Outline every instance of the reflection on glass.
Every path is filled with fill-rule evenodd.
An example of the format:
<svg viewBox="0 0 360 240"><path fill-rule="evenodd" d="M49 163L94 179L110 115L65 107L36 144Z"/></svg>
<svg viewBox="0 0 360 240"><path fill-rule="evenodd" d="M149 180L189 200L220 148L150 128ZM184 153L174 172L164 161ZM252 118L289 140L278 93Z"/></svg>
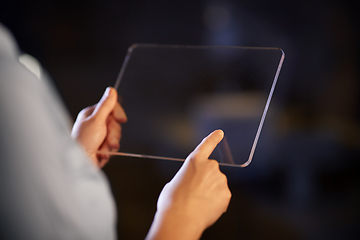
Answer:
<svg viewBox="0 0 360 240"><path fill-rule="evenodd" d="M282 64L284 57L283 50L276 48L222 47L206 47L137 44L130 47L115 85L123 100L123 105L128 117L128 121L122 128L121 150L128 153L119 153L119 155L130 155L136 157L145 157L175 160L184 159L205 136L216 129L222 129L225 133L225 138L215 150L211 158L218 160L222 165L239 166L245 167L251 162Z"/></svg>

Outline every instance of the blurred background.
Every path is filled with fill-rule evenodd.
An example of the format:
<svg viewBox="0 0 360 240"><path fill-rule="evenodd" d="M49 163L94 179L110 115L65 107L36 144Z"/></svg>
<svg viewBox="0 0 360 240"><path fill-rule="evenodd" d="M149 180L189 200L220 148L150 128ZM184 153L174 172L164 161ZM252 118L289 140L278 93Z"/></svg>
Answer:
<svg viewBox="0 0 360 240"><path fill-rule="evenodd" d="M233 197L228 210L217 223L204 233L202 239L360 239L360 126L359 35L360 31L359 7L356 1L341 0L269 1L264 0L182 1L147 1L141 0L123 1L105 0L101 1L83 0L64 1L56 0L39 1L11 0L0 0L0 21L12 31L22 51L35 57L42 65L54 82L74 119L81 109L98 101L106 87L114 84L129 46L134 43L277 47L285 51L286 56L274 97L280 99L285 107L278 113L277 132L278 140L269 151L270 159L266 161L266 167L261 167L261 158L257 163L258 167L250 166L244 169L225 167L220 168L228 177ZM144 239L156 210L157 197L163 186L179 169L182 163L156 160L115 157L104 169L110 180L118 208L118 227L119 239ZM266 146L267 142L260 139L259 145Z"/></svg>

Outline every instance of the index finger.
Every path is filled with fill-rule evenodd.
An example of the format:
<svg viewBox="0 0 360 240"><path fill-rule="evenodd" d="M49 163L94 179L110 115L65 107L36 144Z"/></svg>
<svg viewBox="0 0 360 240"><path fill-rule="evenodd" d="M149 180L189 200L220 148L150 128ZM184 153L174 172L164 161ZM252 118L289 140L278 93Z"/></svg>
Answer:
<svg viewBox="0 0 360 240"><path fill-rule="evenodd" d="M223 139L224 133L222 130L216 130L211 133L205 138L202 141L189 156L189 158L194 157L195 154L198 158L205 159L207 160L219 142Z"/></svg>

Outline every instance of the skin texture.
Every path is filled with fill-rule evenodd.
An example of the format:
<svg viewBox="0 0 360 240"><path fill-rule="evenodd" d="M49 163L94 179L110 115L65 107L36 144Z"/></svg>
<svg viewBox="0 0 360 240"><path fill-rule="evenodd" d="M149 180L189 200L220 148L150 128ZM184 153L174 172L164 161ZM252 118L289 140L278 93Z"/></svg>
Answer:
<svg viewBox="0 0 360 240"><path fill-rule="evenodd" d="M227 210L231 197L231 193L228 187L226 176L220 171L218 162L214 160L209 160L209 156L217 145L222 139L224 135L223 130L216 130L204 139L187 158L180 169L171 181L165 185L159 197L157 205L157 211L146 239L151 240L155 239L190 240L200 238L204 230L216 222L219 217ZM109 160L109 156L95 153L99 150L106 151L118 151L121 134L121 124L126 122L127 118L123 109L117 100L118 98L116 90L108 87L98 104L86 108L80 112L74 125L71 135L75 139L81 144L89 156L92 162L99 168L103 167Z"/></svg>
<svg viewBox="0 0 360 240"><path fill-rule="evenodd" d="M114 88L108 87L99 102L95 105L83 109L78 115L73 127L71 134L72 138L78 141L82 146L96 167L102 168L109 160L109 155L95 153L99 150L104 151L118 151L120 144L119 144L121 137L121 124L126 122L127 120L126 114L121 106L118 102L118 97L117 92Z"/></svg>
<svg viewBox="0 0 360 240"><path fill-rule="evenodd" d="M227 210L231 197L231 193L228 187L226 176L219 170L219 165L217 161L208 159L211 153L219 142L222 140L224 134L220 129L212 133L202 141L192 153L188 156L183 165L174 177L163 189L158 199L157 212L150 230L146 239L171 239L175 240L179 239L199 239L206 228L210 226Z"/></svg>

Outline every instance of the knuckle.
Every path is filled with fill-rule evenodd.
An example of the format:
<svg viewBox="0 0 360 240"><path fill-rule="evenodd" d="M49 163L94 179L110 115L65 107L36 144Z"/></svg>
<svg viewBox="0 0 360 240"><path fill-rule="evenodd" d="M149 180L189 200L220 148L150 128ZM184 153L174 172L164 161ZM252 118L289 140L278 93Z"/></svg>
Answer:
<svg viewBox="0 0 360 240"><path fill-rule="evenodd" d="M78 115L79 116L87 117L92 114L93 111L95 107L93 106L89 106L85 108L80 111Z"/></svg>
<svg viewBox="0 0 360 240"><path fill-rule="evenodd" d="M221 181L227 185L228 181L228 180L225 174L221 173L220 177Z"/></svg>
<svg viewBox="0 0 360 240"><path fill-rule="evenodd" d="M219 169L219 163L215 160L209 160L208 163L210 169L213 170L218 171Z"/></svg>
<svg viewBox="0 0 360 240"><path fill-rule="evenodd" d="M83 109L78 113L77 118L80 119L78 118L83 118L87 117L86 114L88 111L85 109L87 108Z"/></svg>
<svg viewBox="0 0 360 240"><path fill-rule="evenodd" d="M231 199L232 195L232 194L228 186L226 184L226 187L224 189L224 195L226 198L227 199Z"/></svg>
<svg viewBox="0 0 360 240"><path fill-rule="evenodd" d="M228 192L227 196L229 200L232 198L232 194L230 190L228 189L227 193Z"/></svg>
<svg viewBox="0 0 360 240"><path fill-rule="evenodd" d="M192 166L196 166L198 164L199 160L199 158L195 156L191 156L190 158L189 156L189 164L194 165Z"/></svg>
<svg viewBox="0 0 360 240"><path fill-rule="evenodd" d="M195 163L201 160L201 158L196 152L192 152L189 156L190 163L191 162Z"/></svg>

